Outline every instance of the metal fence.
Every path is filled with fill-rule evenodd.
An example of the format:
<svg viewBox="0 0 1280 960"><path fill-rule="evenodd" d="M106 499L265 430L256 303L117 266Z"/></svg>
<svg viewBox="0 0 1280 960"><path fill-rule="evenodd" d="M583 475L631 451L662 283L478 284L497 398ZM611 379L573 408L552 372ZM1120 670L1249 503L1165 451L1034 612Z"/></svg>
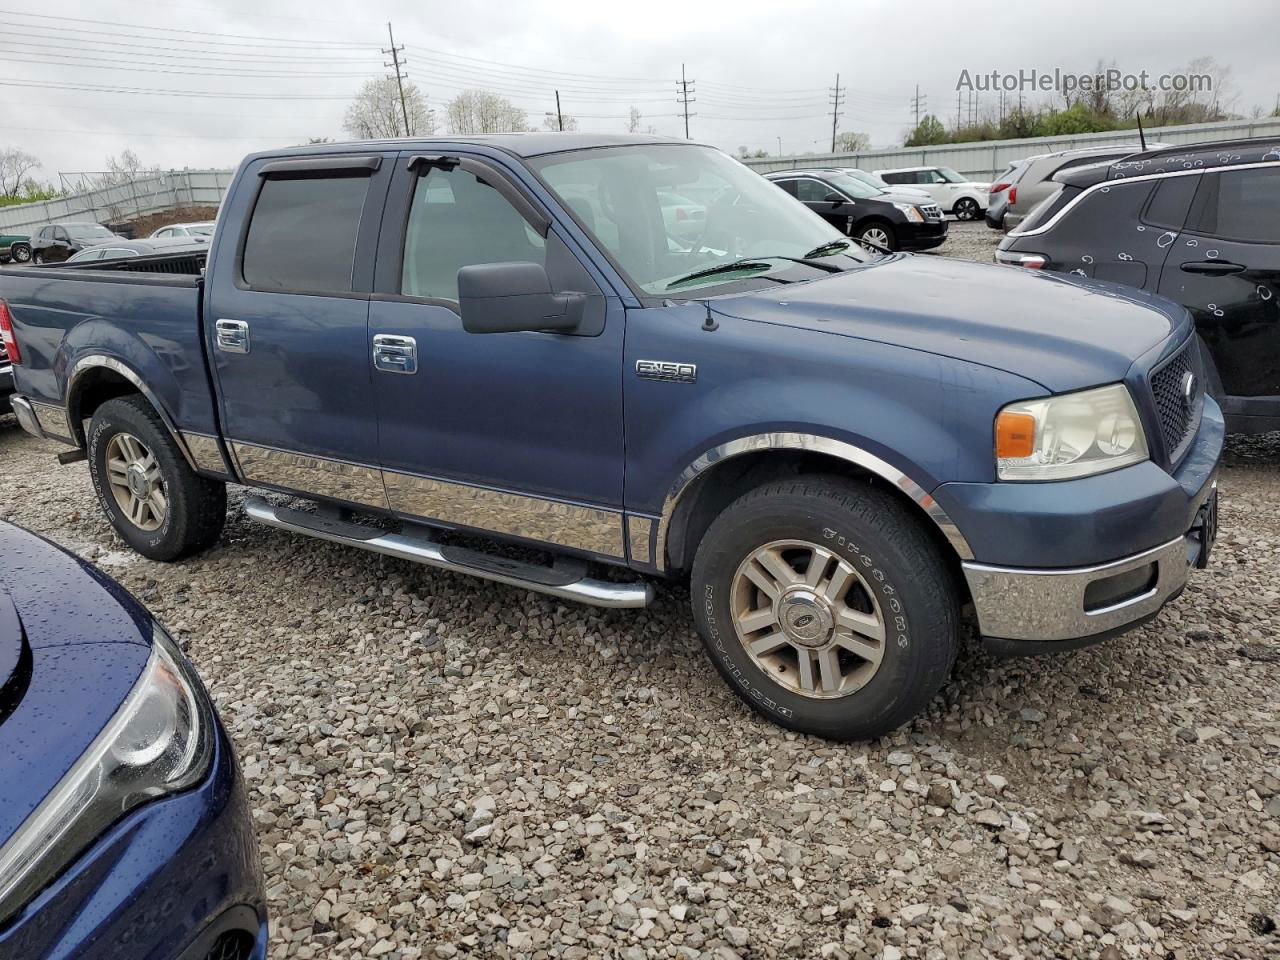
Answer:
<svg viewBox="0 0 1280 960"><path fill-rule="evenodd" d="M761 173L798 167L829 166L855 167L870 171L913 166L948 166L979 181L990 181L1013 160L1058 151L1085 147L1138 142L1138 130L1116 131L1047 138L1032 138L866 151L790 157L749 159L743 162ZM1280 135L1280 117L1254 120L1228 121L1146 129L1146 141L1179 144Z"/></svg>
<svg viewBox="0 0 1280 960"><path fill-rule="evenodd" d="M170 210L198 206L219 206L234 175L233 170L174 170L150 175L116 185L87 190L56 199L12 206L0 207L0 233L24 233L43 223L61 220L89 220L102 223L116 223Z"/></svg>

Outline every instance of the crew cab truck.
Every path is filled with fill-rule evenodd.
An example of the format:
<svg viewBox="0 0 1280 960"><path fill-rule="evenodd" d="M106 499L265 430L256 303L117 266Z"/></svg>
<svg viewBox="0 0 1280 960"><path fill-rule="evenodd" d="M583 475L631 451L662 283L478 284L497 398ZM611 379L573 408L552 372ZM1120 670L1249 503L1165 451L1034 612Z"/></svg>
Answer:
<svg viewBox="0 0 1280 960"><path fill-rule="evenodd" d="M919 256L868 253L772 184L709 146L644 137L533 134L325 145L255 154L244 161L227 195L203 273L166 274L166 258L135 258L109 270L61 265L0 273L0 323L16 369L16 411L25 430L70 444L62 459L86 458L103 508L121 537L145 557L173 561L214 544L225 519L227 482L295 496L247 499L248 516L276 527L582 602L623 608L647 605L663 578L689 581L693 616L714 666L745 702L782 725L832 738L876 737L918 714L946 681L967 615L991 647L1007 653L1066 650L1152 618L1207 560L1216 527L1216 471L1223 435L1221 411L1203 391L1199 348L1187 312L1165 300L1090 280ZM660 197L675 192L707 204L701 232L671 235Z"/></svg>

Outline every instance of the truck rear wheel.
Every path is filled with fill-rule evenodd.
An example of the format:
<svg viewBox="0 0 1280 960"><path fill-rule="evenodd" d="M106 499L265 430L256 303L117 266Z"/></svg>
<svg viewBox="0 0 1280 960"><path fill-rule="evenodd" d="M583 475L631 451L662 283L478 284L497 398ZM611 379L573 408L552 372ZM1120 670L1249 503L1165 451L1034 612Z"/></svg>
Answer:
<svg viewBox="0 0 1280 960"><path fill-rule="evenodd" d="M203 550L218 540L226 518L226 492L224 483L200 477L191 469L160 417L144 398L134 395L106 401L94 414L88 432L88 450L91 475L103 509L118 534L137 552L153 560L172 561Z"/></svg>
<svg viewBox="0 0 1280 960"><path fill-rule="evenodd" d="M791 729L839 740L875 738L894 729L922 711L946 680L959 646L959 603L953 578L940 551L908 509L890 493L835 477L812 476L768 484L739 497L713 522L699 546L692 570L693 615L712 662L739 697L764 716Z"/></svg>

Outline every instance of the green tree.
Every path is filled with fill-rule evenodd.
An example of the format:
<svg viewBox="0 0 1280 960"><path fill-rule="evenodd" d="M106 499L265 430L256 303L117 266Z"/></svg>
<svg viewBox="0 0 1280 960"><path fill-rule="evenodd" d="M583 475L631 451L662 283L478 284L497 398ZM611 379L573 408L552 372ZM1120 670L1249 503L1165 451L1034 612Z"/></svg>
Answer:
<svg viewBox="0 0 1280 960"><path fill-rule="evenodd" d="M929 114L923 118L906 139L904 146L923 146L944 143L948 141L948 134L943 124L935 115Z"/></svg>

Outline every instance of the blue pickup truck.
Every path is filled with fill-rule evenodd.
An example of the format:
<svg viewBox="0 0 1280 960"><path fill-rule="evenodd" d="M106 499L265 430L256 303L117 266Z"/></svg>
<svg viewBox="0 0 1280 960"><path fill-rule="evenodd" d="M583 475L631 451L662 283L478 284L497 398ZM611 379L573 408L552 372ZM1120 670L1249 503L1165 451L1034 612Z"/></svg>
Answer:
<svg viewBox="0 0 1280 960"><path fill-rule="evenodd" d="M28 432L68 443L63 461L86 458L103 508L121 537L147 558L174 561L215 543L225 519L227 482L295 495L295 501L249 497L247 515L271 526L604 607L644 607L662 579L687 582L710 660L745 702L782 725L838 739L879 736L921 711L945 681L967 623L1001 653L1062 651L1118 633L1154 616L1207 560L1214 536L1223 417L1203 388L1201 351L1187 312L1165 300L1099 282L915 255L867 253L771 183L707 145L640 137L536 134L325 145L251 155L238 169L206 258L135 258L115 268L27 267L0 272L0 323L16 372L15 412ZM661 206L672 192L706 207L699 229L674 232Z"/></svg>

